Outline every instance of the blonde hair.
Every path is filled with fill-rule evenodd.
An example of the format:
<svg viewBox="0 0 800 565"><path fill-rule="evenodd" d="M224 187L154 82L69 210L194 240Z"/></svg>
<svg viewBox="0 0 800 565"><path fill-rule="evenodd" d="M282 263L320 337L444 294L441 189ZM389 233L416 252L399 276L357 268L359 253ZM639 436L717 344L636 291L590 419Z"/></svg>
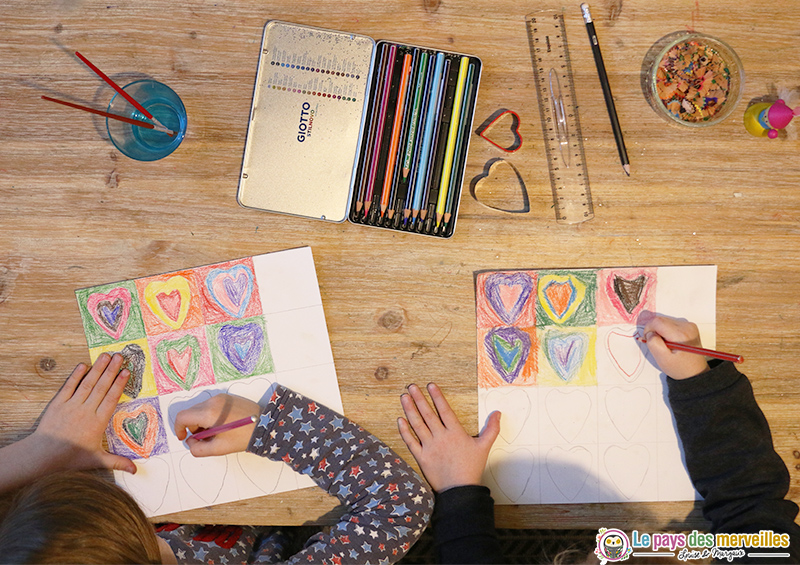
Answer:
<svg viewBox="0 0 800 565"><path fill-rule="evenodd" d="M153 527L137 504L125 491L99 476L81 472L69 472L45 477L22 489L11 502L0 526L0 563L85 563L89 564L110 563L161 563L160 551Z"/></svg>

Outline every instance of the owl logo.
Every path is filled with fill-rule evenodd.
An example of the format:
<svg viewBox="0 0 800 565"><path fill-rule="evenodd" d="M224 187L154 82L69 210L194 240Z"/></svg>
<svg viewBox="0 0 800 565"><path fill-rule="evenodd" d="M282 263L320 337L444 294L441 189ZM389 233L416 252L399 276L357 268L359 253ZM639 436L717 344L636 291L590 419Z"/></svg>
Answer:
<svg viewBox="0 0 800 565"><path fill-rule="evenodd" d="M617 562L627 560L632 552L631 546L626 534L620 530L601 528L598 533L597 538L597 545L595 552L602 565L604 565L608 562Z"/></svg>

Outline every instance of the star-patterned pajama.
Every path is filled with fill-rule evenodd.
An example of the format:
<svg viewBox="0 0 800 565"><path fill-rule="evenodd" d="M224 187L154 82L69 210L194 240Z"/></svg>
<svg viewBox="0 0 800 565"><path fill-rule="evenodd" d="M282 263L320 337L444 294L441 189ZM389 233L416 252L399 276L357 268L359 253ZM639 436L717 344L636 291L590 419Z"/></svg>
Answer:
<svg viewBox="0 0 800 565"><path fill-rule="evenodd" d="M318 485L350 508L327 533L320 532L307 541L303 550L288 559L287 563L319 563L327 565L352 563L384 565L398 561L418 539L427 525L433 508L433 495L421 477L402 459L377 438L346 418L304 396L279 385L262 411L247 450L258 455L285 462L294 470L312 477ZM215 537L213 531L198 535L199 526L181 526L157 532L169 543L181 563L208 563L219 564L276 562L286 558L279 553L286 546L279 530L271 533L252 528L238 528L239 538L232 541L233 533L223 527Z"/></svg>

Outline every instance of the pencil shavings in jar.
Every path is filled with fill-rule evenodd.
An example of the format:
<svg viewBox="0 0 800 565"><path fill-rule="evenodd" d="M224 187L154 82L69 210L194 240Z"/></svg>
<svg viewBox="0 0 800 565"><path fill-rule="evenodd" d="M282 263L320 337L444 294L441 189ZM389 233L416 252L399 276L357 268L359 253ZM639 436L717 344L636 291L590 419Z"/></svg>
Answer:
<svg viewBox="0 0 800 565"><path fill-rule="evenodd" d="M702 34L689 32L676 32L661 39L648 52L643 65L643 88L648 102L659 115L674 123L690 126L705 126L720 122L731 113L741 97L744 85L744 75L741 62L735 52L723 42Z"/></svg>

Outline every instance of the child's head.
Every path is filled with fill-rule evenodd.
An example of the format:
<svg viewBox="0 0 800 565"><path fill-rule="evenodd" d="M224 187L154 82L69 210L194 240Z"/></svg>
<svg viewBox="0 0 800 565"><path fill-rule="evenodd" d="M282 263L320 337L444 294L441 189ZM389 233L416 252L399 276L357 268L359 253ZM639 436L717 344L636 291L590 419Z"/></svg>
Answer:
<svg viewBox="0 0 800 565"><path fill-rule="evenodd" d="M74 472L48 476L21 490L13 499L0 525L0 563L161 563L160 551L153 528L135 501L122 489L102 478L91 474Z"/></svg>

